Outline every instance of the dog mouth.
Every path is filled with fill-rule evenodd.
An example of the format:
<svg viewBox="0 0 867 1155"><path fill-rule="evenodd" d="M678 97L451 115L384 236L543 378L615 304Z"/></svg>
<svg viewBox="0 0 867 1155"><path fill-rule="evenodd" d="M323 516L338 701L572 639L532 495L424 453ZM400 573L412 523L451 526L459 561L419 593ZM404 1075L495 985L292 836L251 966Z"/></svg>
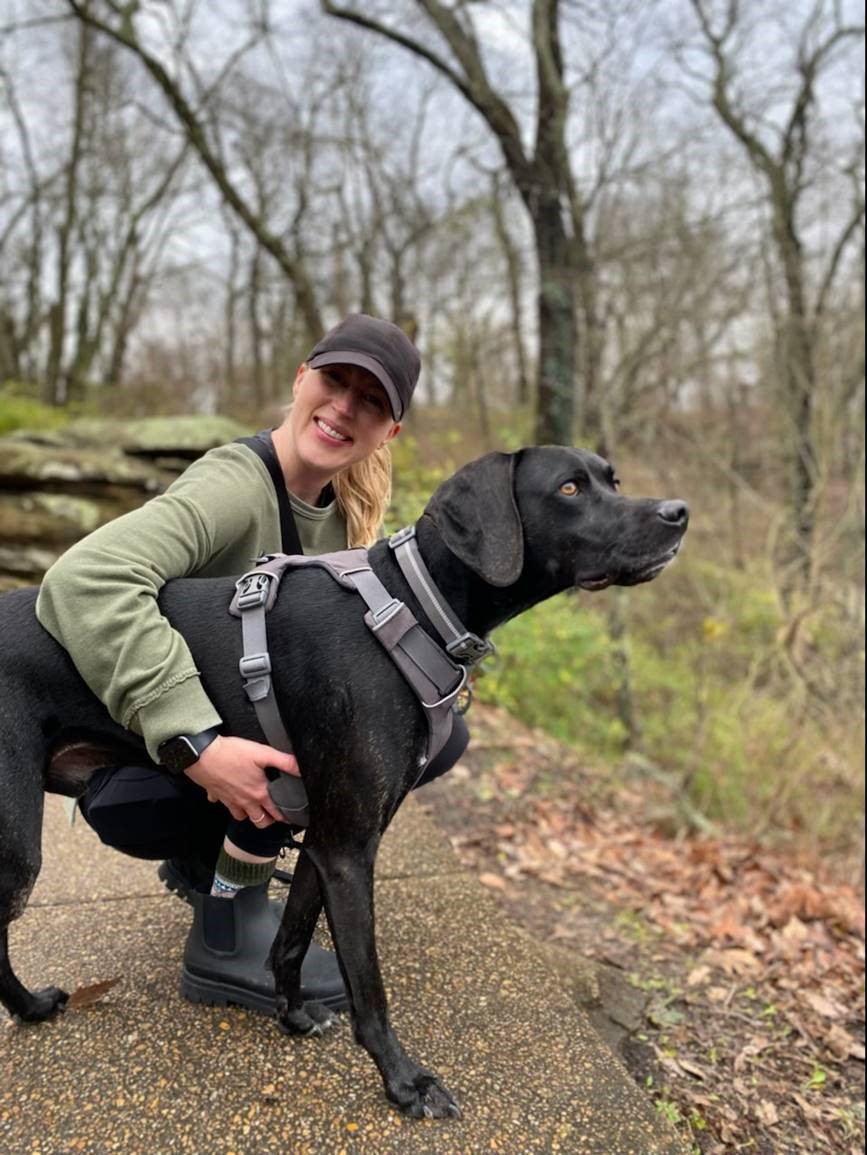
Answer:
<svg viewBox="0 0 867 1155"><path fill-rule="evenodd" d="M613 572L582 578L576 583L577 587L588 592L598 592L613 585L630 586L641 584L654 580L678 555L681 543L679 541L674 547L652 560L643 560L635 566L625 566Z"/></svg>

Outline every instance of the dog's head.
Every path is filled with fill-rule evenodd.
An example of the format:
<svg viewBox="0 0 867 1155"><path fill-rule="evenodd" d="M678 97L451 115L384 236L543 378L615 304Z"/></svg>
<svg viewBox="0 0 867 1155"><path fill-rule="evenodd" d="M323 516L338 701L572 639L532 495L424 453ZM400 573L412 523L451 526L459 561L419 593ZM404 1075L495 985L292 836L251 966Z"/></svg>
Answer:
<svg viewBox="0 0 867 1155"><path fill-rule="evenodd" d="M498 588L512 585L523 576L535 576L562 589L573 587L596 591L611 585L634 585L654 579L677 555L689 522L689 507L680 500L633 499L620 494L612 465L590 451L565 447L535 447L513 454L493 453L466 465L436 491L426 510L450 551L487 583Z"/></svg>

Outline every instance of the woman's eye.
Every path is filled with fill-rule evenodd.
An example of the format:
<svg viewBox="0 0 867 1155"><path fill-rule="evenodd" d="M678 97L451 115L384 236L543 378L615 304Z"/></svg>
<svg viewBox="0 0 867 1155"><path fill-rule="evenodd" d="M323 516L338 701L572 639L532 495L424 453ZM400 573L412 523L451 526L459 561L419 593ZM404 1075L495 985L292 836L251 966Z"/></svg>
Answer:
<svg viewBox="0 0 867 1155"><path fill-rule="evenodd" d="M573 481L565 482L560 488L560 491L564 496L573 497L579 493L579 487L577 483Z"/></svg>

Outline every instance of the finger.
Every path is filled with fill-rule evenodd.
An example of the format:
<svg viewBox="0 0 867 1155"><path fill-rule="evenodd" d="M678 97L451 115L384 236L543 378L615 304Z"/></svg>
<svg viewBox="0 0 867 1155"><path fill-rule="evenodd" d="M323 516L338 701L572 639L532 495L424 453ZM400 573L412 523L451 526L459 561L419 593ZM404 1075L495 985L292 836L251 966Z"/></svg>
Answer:
<svg viewBox="0 0 867 1155"><path fill-rule="evenodd" d="M286 822L279 808L268 793L266 792L264 796L257 800L258 809L254 813L256 817L264 813L268 816L269 822L255 822L256 828L264 828L277 822Z"/></svg>
<svg viewBox="0 0 867 1155"><path fill-rule="evenodd" d="M247 816L257 830L263 830L274 824L274 820L267 810L263 809L251 812Z"/></svg>
<svg viewBox="0 0 867 1155"><path fill-rule="evenodd" d="M294 756L289 756L289 762L284 766L277 767L284 773L287 773L293 776L300 777L301 773L297 760Z"/></svg>
<svg viewBox="0 0 867 1155"><path fill-rule="evenodd" d="M246 811L235 806L225 804L233 818L238 821L243 821L246 819L247 815Z"/></svg>
<svg viewBox="0 0 867 1155"><path fill-rule="evenodd" d="M271 748L263 747L264 757L263 766L271 766L285 773L289 773L296 776L300 776L297 760L294 755L282 752Z"/></svg>

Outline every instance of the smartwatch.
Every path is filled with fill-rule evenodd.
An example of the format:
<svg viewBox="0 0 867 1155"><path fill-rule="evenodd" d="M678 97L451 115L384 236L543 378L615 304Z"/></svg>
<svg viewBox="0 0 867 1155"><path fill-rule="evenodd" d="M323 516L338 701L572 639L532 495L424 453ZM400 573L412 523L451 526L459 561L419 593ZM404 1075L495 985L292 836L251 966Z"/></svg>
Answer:
<svg viewBox="0 0 867 1155"><path fill-rule="evenodd" d="M164 770L173 775L180 775L197 762L208 747L220 734L219 727L213 727L194 735L179 735L162 743L158 748L159 763Z"/></svg>

